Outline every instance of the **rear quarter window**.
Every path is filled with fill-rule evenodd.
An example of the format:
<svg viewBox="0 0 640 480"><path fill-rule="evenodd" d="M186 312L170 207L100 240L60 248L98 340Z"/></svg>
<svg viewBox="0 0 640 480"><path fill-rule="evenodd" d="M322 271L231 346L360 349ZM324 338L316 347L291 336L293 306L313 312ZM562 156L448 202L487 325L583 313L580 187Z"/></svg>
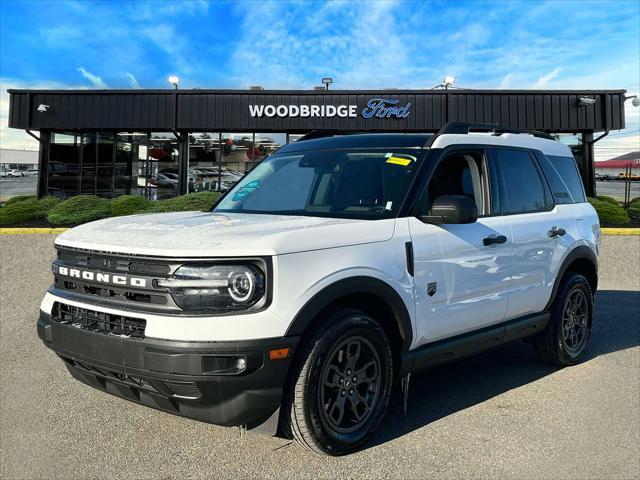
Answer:
<svg viewBox="0 0 640 480"><path fill-rule="evenodd" d="M549 156L540 155L541 159L540 164L551 189L556 204L584 203L586 200L584 189L575 159L571 156Z"/></svg>

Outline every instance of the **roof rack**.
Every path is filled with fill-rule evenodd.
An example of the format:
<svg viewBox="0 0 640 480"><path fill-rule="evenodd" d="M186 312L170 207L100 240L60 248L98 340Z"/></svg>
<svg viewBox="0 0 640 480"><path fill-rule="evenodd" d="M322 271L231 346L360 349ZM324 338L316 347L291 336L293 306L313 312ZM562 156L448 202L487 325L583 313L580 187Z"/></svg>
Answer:
<svg viewBox="0 0 640 480"><path fill-rule="evenodd" d="M348 134L353 132L347 131L340 132L339 130L312 130L312 131L299 138L298 138L297 142L314 139L323 138L329 137L342 134Z"/></svg>
<svg viewBox="0 0 640 480"><path fill-rule="evenodd" d="M502 127L497 124L480 123L449 122L436 134L436 137L445 134L468 134L472 131L487 132L493 132L494 135L498 136L505 133L518 134L527 134L536 137L556 141L555 137L548 133L535 130L517 129Z"/></svg>

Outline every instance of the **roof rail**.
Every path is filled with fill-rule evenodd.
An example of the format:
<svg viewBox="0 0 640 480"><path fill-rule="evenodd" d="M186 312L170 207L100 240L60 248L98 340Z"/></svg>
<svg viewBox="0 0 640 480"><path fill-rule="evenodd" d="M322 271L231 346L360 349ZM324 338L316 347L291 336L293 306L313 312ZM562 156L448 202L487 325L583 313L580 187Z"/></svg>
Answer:
<svg viewBox="0 0 640 480"><path fill-rule="evenodd" d="M313 130L298 139L297 142L308 140L330 137L340 135L349 135L365 133L367 132L362 132L346 130L338 130L334 129L332 130Z"/></svg>
<svg viewBox="0 0 640 480"><path fill-rule="evenodd" d="M527 134L536 137L556 141L555 137L548 133L534 130L517 129L502 127L497 124L480 123L449 122L435 135L438 136L444 134L468 134L472 131L494 132L492 133L497 136L505 133L518 134Z"/></svg>

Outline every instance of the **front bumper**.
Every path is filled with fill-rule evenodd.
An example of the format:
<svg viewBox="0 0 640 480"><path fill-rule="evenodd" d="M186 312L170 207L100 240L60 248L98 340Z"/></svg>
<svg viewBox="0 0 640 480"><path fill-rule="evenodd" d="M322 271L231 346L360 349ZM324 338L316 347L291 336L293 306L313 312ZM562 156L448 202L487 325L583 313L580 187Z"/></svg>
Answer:
<svg viewBox="0 0 640 480"><path fill-rule="evenodd" d="M38 334L47 347L60 356L73 376L84 383L117 396L157 409L194 419L219 425L257 427L271 417L279 408L287 372L299 337L287 337L246 341L192 342L146 338L138 339L93 332L51 321L50 315L41 311L37 326ZM288 358L269 360L269 350L290 348ZM240 373L236 373L235 362L240 358L246 359L246 366Z"/></svg>

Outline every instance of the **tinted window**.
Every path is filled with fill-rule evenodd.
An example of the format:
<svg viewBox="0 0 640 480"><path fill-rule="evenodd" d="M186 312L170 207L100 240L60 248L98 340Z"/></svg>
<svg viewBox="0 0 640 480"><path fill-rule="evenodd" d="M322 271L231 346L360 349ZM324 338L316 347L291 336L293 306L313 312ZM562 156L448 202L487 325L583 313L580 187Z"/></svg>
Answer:
<svg viewBox="0 0 640 480"><path fill-rule="evenodd" d="M501 172L502 188L506 202L503 202L502 209L503 213L521 213L545 210L547 205L544 185L533 159L528 152L515 150L497 149L494 154L498 168Z"/></svg>
<svg viewBox="0 0 640 480"><path fill-rule="evenodd" d="M475 201L479 215L486 215L483 199L482 180L482 157L476 153L457 153L448 156L439 164L430 181L428 187L428 196L429 206L433 203L436 198L445 195L464 195Z"/></svg>
<svg viewBox="0 0 640 480"><path fill-rule="evenodd" d="M551 187L555 199L557 204L572 203L582 203L586 201L582 182L578 170L576 162L573 157L555 156L547 156L548 160L541 162L545 175Z"/></svg>
<svg viewBox="0 0 640 480"><path fill-rule="evenodd" d="M375 150L337 149L300 152L290 155L277 153L268 157L259 164L230 191L214 209L219 212L262 213L372 219L394 217L398 211L421 160L422 152L401 149Z"/></svg>

